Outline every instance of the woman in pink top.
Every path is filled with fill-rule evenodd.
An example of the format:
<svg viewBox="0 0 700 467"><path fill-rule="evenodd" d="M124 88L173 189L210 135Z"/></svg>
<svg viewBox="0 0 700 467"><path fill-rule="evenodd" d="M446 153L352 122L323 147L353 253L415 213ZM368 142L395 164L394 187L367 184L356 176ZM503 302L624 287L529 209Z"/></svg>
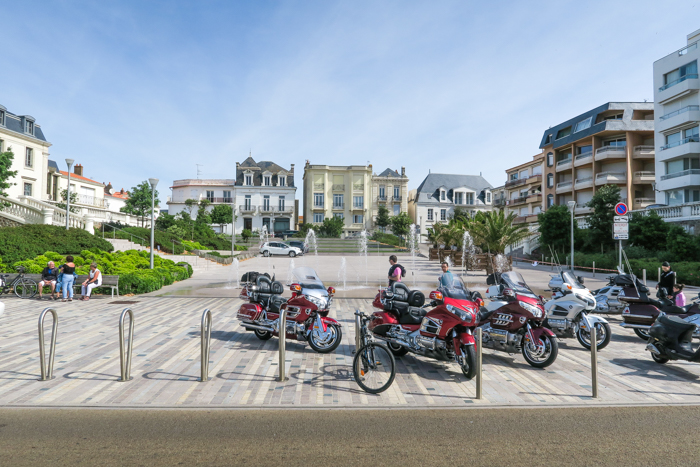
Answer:
<svg viewBox="0 0 700 467"><path fill-rule="evenodd" d="M681 284L676 284L673 286L674 296L674 305L682 307L686 305L686 299L682 291L685 285Z"/></svg>

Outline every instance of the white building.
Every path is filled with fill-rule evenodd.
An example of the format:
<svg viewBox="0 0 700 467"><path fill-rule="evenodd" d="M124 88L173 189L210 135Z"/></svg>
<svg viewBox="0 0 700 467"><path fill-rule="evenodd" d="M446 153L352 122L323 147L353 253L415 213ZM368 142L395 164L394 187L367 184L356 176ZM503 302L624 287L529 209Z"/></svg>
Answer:
<svg viewBox="0 0 700 467"><path fill-rule="evenodd" d="M48 200L47 181L49 149L51 145L46 139L40 125L35 124L35 119L28 115L16 115L8 111L4 106L0 105L0 152L12 151L14 155L11 169L18 172L16 176L9 181L14 185L7 189L8 197L17 200L21 196L27 196L41 200Z"/></svg>
<svg viewBox="0 0 700 467"><path fill-rule="evenodd" d="M409 193L408 206L408 212L413 221L420 228L421 242L427 242L425 235L428 229L437 223L447 223L457 207L469 212L472 215L479 211L493 210L492 187L482 176L443 174L430 173L424 180L419 187Z"/></svg>
<svg viewBox="0 0 700 467"><path fill-rule="evenodd" d="M296 188L294 184L294 163L289 171L272 162L268 161L256 162L251 156L244 161L236 164L235 202L236 206L236 233L246 229L253 231L262 229L266 225L269 232L278 232L293 229L295 225L295 198Z"/></svg>
<svg viewBox="0 0 700 467"><path fill-rule="evenodd" d="M235 180L231 179L185 179L174 181L171 187L172 193L167 202L168 208L168 214L175 216L184 211L190 214L196 220L198 206L190 208L184 203L189 199L195 200L198 204L201 200L207 199L211 204L207 211L211 211L215 205L222 204L234 205L234 190ZM224 227L224 233L230 234L230 225L228 228Z"/></svg>
<svg viewBox="0 0 700 467"><path fill-rule="evenodd" d="M698 63L700 59L700 29L687 36L687 46L668 55L655 62L653 68L654 79L656 168L656 200L657 204L678 205L694 202L700 202L700 81L698 77Z"/></svg>

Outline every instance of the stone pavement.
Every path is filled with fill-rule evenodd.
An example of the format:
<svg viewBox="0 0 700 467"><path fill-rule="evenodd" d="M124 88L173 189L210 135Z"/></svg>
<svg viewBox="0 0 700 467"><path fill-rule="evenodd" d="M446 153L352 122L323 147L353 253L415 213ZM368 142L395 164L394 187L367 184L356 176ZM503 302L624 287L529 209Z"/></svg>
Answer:
<svg viewBox="0 0 700 467"><path fill-rule="evenodd" d="M397 359L397 377L391 388L378 396L362 392L352 379L351 366L354 345L353 310L371 311L371 300L354 298L336 299L331 314L343 324L343 342L335 353L322 355L295 341L287 341L287 382L277 382L278 340L259 341L252 332L243 331L234 317L241 302L239 298L190 298L141 296L112 301L106 298L68 303L5 298L6 312L0 319L0 407L257 407L463 407L668 404L700 404L700 366L683 362L656 365L644 349L644 342L614 322L612 343L599 354L599 400L591 399L590 356L574 339L561 341L559 357L551 367L543 370L531 368L521 356L484 350L484 400L475 400L475 381L466 381L456 365L408 355ZM39 382L37 322L40 311L51 304L60 314L53 381ZM136 314L132 382L119 382L118 318L123 307L130 306ZM212 309L213 325L209 382L199 383L199 324L203 308ZM48 342L51 319L47 317Z"/></svg>

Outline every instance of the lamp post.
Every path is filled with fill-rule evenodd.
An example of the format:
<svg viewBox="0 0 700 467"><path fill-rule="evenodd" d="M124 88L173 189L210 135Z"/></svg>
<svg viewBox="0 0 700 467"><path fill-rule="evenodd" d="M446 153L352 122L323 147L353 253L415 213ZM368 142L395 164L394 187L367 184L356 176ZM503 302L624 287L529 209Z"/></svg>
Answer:
<svg viewBox="0 0 700 467"><path fill-rule="evenodd" d="M70 201L70 184L71 168L75 160L67 158L65 161L67 165L68 169L67 183L66 210L66 230L70 229L69 228L69 223Z"/></svg>
<svg viewBox="0 0 700 467"><path fill-rule="evenodd" d="M568 205L571 211L571 267L572 273L574 269L574 212L576 205L576 201L568 201Z"/></svg>
<svg viewBox="0 0 700 467"><path fill-rule="evenodd" d="M154 221L155 199L155 190L159 180L155 178L149 178L149 182L151 186L152 192L152 200L151 223L151 227L150 250L150 269L154 269Z"/></svg>
<svg viewBox="0 0 700 467"><path fill-rule="evenodd" d="M231 254L233 259L234 255L235 249L235 202L233 202L231 207L232 207L232 237L231 248L232 252ZM235 199L232 199L232 201L235 201Z"/></svg>

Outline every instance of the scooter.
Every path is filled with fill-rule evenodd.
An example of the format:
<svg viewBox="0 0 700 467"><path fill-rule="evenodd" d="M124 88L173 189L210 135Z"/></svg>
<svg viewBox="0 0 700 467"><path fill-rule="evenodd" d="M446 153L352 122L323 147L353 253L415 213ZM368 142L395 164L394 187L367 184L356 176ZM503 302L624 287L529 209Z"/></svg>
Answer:
<svg viewBox="0 0 700 467"><path fill-rule="evenodd" d="M700 345L697 349L693 349L692 342L693 335L696 331L696 325L685 320L678 316L673 316L661 313L654 324L650 327L649 332L650 337L647 344L646 349L651 352L652 359L657 363L662 364L666 363L670 360L685 360L691 362L700 362Z"/></svg>
<svg viewBox="0 0 700 467"><path fill-rule="evenodd" d="M569 271L561 271L559 275L559 281L550 281L550 287L554 286L553 291L553 298L545 303L545 309L547 316L545 326L552 330L559 338L576 338L583 347L590 350L591 346L590 330L594 325L596 329L597 350L601 350L609 344L611 337L611 329L609 323L603 318L588 314L596 309L596 301L592 294L583 284L583 278L577 278Z"/></svg>

